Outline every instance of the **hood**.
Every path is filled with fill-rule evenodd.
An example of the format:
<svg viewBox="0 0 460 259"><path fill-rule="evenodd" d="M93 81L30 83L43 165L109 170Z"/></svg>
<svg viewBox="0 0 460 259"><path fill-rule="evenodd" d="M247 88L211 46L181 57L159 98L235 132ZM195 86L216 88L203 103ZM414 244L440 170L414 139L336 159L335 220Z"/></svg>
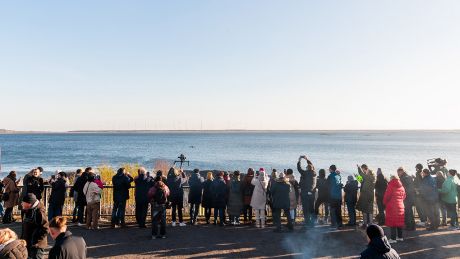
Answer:
<svg viewBox="0 0 460 259"><path fill-rule="evenodd" d="M175 170L176 169L172 168L168 171L167 177L168 179L172 178L176 178L176 175Z"/></svg>
<svg viewBox="0 0 460 259"><path fill-rule="evenodd" d="M370 242L368 246L372 248L380 254L384 254L390 251L391 250L391 246L388 241L386 237L386 236L382 237L379 237L373 238Z"/></svg>
<svg viewBox="0 0 460 259"><path fill-rule="evenodd" d="M399 188L402 187L402 184L400 180L396 179L392 179L389 184L393 185L394 186Z"/></svg>

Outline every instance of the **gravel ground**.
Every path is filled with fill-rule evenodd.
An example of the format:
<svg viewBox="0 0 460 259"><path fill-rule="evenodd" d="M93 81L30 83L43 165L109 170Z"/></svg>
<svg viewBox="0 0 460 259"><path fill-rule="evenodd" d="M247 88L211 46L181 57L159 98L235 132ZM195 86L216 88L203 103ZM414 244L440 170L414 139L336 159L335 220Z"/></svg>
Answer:
<svg viewBox="0 0 460 259"><path fill-rule="evenodd" d="M151 240L150 229L140 229L134 226L123 229L110 229L107 225L103 225L101 229L96 231L91 231L75 226L70 226L69 230L75 234L85 237L88 247L88 256L92 258L189 258L356 258L366 245L366 236L362 230L351 228L339 231L330 229L326 226L320 226L304 231L297 225L294 232L273 233L273 228L258 229L250 226L224 227L209 225L204 225L180 227L167 227L167 239ZM449 231L445 228L435 232L430 232L420 229L416 231L404 233L405 241L398 243L393 246L403 258L460 258L460 231ZM20 232L20 224L15 224L8 226L16 231ZM53 241L49 240L51 246Z"/></svg>

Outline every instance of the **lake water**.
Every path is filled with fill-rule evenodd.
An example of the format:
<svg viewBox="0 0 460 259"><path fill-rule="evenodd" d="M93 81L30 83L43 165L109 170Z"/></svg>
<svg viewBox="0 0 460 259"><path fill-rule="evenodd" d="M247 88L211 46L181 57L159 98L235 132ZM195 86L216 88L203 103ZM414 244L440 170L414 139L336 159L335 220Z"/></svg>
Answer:
<svg viewBox="0 0 460 259"><path fill-rule="evenodd" d="M96 167L105 163L116 167L124 163L138 163L151 170L156 160L161 159L172 161L181 153L185 154L190 161L190 169L196 168L207 169L238 170L246 171L248 167L272 169L295 168L299 155L307 154L317 168L328 168L329 165L334 164L345 173L355 173L356 164L366 163L373 169L381 167L387 175L395 172L397 167L404 166L412 173L416 163L426 164L427 159L438 157L445 158L449 161L448 168L460 168L460 131L383 131L335 132L328 131L324 132L205 132L119 133L75 134L22 134L0 135L1 159L3 176L12 169L22 173L41 165L49 175L56 170L64 170L69 171L88 166Z"/></svg>

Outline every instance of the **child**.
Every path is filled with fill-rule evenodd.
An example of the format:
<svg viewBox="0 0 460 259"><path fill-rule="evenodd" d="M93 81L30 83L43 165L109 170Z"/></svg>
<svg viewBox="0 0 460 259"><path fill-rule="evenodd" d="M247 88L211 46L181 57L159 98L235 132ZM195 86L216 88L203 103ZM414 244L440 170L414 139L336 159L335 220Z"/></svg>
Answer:
<svg viewBox="0 0 460 259"><path fill-rule="evenodd" d="M352 175L348 176L348 180L344 188L345 196L345 201L346 203L349 216L349 221L347 225L348 226L356 226L356 210L355 208L357 201L358 181L354 180L354 178Z"/></svg>

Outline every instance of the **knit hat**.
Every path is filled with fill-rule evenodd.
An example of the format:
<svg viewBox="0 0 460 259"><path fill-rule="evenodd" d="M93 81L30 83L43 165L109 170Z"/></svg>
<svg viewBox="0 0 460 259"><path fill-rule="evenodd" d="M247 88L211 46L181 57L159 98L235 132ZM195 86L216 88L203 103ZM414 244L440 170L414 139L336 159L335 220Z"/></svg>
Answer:
<svg viewBox="0 0 460 259"><path fill-rule="evenodd" d="M348 176L348 181L353 181L354 179L355 178L351 175Z"/></svg>
<svg viewBox="0 0 460 259"><path fill-rule="evenodd" d="M259 171L260 172L265 172L265 169L264 168L260 168Z"/></svg>
<svg viewBox="0 0 460 259"><path fill-rule="evenodd" d="M381 227L375 224L372 224L368 226L366 230L367 235L369 238L370 239L376 238L380 238L385 236L384 231Z"/></svg>
<svg viewBox="0 0 460 259"><path fill-rule="evenodd" d="M34 204L37 200L36 196L32 193L29 193L27 194L23 197L22 202L24 202L30 204Z"/></svg>

